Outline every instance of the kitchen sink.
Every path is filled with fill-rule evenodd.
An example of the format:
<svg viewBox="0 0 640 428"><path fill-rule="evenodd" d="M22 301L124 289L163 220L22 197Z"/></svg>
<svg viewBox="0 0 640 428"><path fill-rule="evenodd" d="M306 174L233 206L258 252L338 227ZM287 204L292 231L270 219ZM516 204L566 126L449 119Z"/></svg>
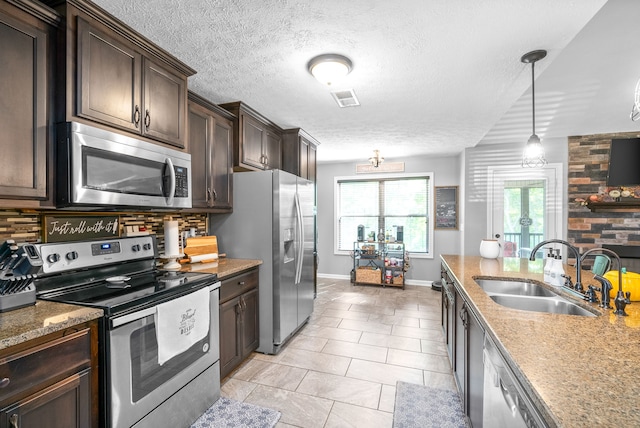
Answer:
<svg viewBox="0 0 640 428"><path fill-rule="evenodd" d="M476 282L489 296L493 301L503 306L514 309L537 312L594 317L598 315L585 308L580 306L542 286L531 282L523 281L516 281L485 279L477 279Z"/></svg>
<svg viewBox="0 0 640 428"><path fill-rule="evenodd" d="M596 315L588 310L561 297L562 296L548 297L516 296L517 295L502 295L494 294L489 297L500 305L515 309L538 312L595 317Z"/></svg>
<svg viewBox="0 0 640 428"><path fill-rule="evenodd" d="M519 281L493 280L479 279L475 281L484 290L489 294L494 294L494 293L511 295L526 296L537 296L554 297L558 295L540 285L529 282Z"/></svg>

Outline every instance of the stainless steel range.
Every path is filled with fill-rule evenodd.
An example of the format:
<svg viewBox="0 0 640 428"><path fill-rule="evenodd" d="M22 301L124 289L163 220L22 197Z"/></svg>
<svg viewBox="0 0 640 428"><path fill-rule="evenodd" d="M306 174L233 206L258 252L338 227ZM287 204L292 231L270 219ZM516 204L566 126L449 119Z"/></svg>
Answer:
<svg viewBox="0 0 640 428"><path fill-rule="evenodd" d="M43 262L42 273L35 283L37 298L41 299L101 308L105 314L100 323L100 386L101 425L105 427L187 427L220 397L219 346L219 282L215 274L158 270L155 265L157 253L154 236L145 236L94 241L42 244L36 245Z"/></svg>

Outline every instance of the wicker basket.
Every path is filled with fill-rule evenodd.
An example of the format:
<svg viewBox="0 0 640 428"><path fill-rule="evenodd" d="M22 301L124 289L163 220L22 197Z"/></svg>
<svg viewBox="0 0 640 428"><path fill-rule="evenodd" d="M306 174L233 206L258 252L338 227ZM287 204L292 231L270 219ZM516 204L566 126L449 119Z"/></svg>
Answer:
<svg viewBox="0 0 640 428"><path fill-rule="evenodd" d="M365 283L380 284L382 279L382 271L379 269L373 269L372 267L368 267L359 267L356 271L356 282Z"/></svg>
<svg viewBox="0 0 640 428"><path fill-rule="evenodd" d="M401 272L400 274L396 276L394 275L392 279L392 283L398 285L402 285L404 280L403 275Z"/></svg>

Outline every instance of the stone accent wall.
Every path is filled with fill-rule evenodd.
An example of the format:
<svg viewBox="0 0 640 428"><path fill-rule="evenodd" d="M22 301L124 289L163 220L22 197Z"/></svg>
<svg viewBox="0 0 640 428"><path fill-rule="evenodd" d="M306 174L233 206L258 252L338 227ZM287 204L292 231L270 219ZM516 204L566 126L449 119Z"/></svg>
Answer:
<svg viewBox="0 0 640 428"><path fill-rule="evenodd" d="M207 231L207 214L197 213L106 213L110 215L120 215L119 225L121 236L126 226L132 225L143 226L150 232L157 235L158 249L161 254L164 247L164 237L163 224L165 220L179 220L179 228L181 232L195 228L198 235L205 235ZM0 244L8 239L13 239L18 243L33 243L42 242L42 216L49 214L59 216L77 214L90 216L91 214L60 211L45 213L31 211L9 210L0 210Z"/></svg>
<svg viewBox="0 0 640 428"><path fill-rule="evenodd" d="M614 133L569 137L568 142L568 200L569 204L568 217L568 241L574 244L583 251L595 247L599 247L603 244L628 245L640 245L640 209L626 212L591 212L589 208L576 201L582 199L586 200L591 195L605 192L608 167L609 151L612 139L621 138L633 138L640 137L640 133Z"/></svg>

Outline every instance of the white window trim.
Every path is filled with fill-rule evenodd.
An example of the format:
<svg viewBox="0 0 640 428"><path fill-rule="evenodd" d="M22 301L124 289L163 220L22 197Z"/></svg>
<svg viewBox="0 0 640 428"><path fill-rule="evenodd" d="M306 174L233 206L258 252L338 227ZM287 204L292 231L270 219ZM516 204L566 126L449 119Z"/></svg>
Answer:
<svg viewBox="0 0 640 428"><path fill-rule="evenodd" d="M380 179L399 178L424 177L428 178L428 190L429 194L427 212L429 223L427 230L429 246L427 253L421 253L409 252L411 258L422 259L434 259L434 205L435 193L434 176L433 172L426 172L424 173L408 173L386 174L368 174L365 176L360 175L356 176L344 176L334 177L334 234L333 243L334 255L350 255L350 251L343 251L338 249L339 234L338 221L338 215L340 211L339 200L339 181L367 181Z"/></svg>

